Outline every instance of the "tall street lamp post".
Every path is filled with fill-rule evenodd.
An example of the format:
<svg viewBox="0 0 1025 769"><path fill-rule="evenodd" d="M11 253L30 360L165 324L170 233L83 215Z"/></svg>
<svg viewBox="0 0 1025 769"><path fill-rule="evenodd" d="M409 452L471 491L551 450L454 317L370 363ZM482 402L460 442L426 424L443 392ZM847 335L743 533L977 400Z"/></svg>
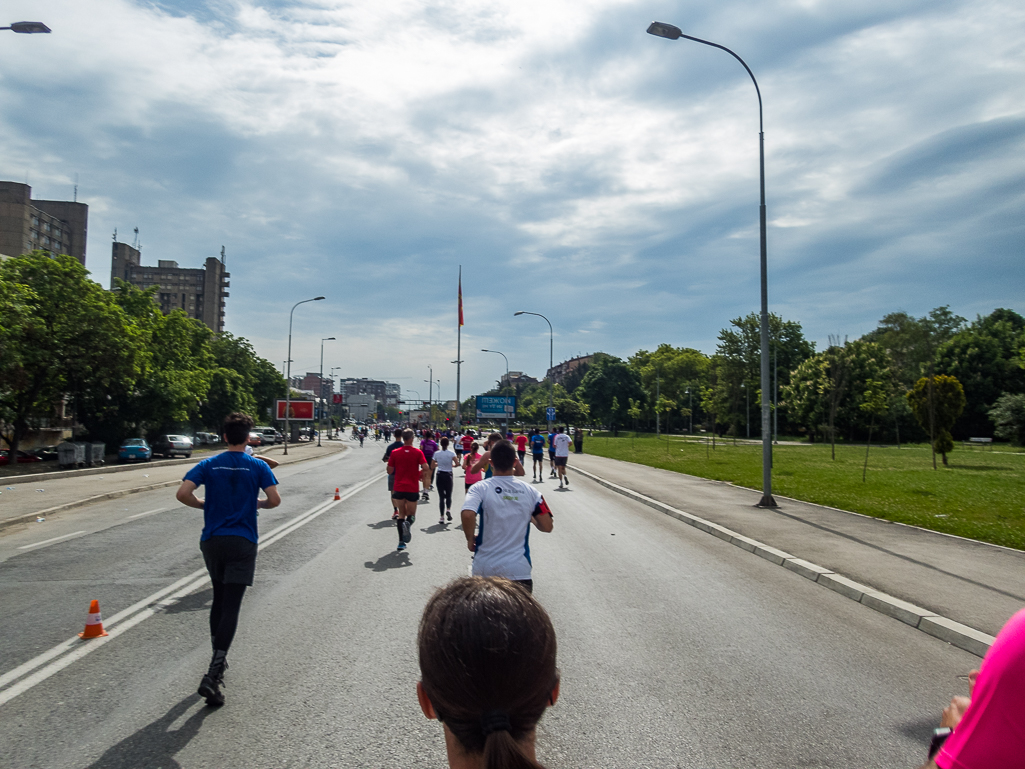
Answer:
<svg viewBox="0 0 1025 769"><path fill-rule="evenodd" d="M318 430L318 439L317 446L321 447L321 436L323 424L323 412L326 405L326 401L323 395L324 391L323 374L323 363L324 341L334 341L335 337L321 338L320 372L319 375L319 387L320 391L319 396L322 403L319 415Z"/></svg>
<svg viewBox="0 0 1025 769"><path fill-rule="evenodd" d="M290 365L292 361L291 356L291 349L293 318L294 311L299 305L310 302L323 300L325 296L319 296L314 298L297 302L292 308L290 312L288 343L286 386L286 403L285 418L286 426L283 455L288 455L288 443L290 436L290 396L291 388Z"/></svg>
<svg viewBox="0 0 1025 769"><path fill-rule="evenodd" d="M45 24L41 22L16 22L6 27L0 27L0 30L8 30L22 34L28 34L51 33L52 30Z"/></svg>
<svg viewBox="0 0 1025 769"><path fill-rule="evenodd" d="M676 26L661 22L653 22L646 30L650 34L672 40L683 38L723 50L740 62L751 78L757 93L759 114L760 227L761 327L761 347L760 370L762 411L763 475L763 495L757 506L762 507L778 507L771 493L772 445L770 404L769 347L767 269L766 219L764 154L764 139L762 101L759 87L752 71L739 55L722 45L685 34Z"/></svg>
<svg viewBox="0 0 1025 769"><path fill-rule="evenodd" d="M554 335L552 325L546 316L538 313L525 311L516 311L513 316L525 315L532 315L543 318L548 324L550 329L550 361L549 372L552 372L553 367L553 343ZM549 411L545 413L547 417L552 413L551 411L554 407L554 378L550 373L549 380L550 384L549 391ZM552 419L548 417L547 421L548 429L550 435L552 431Z"/></svg>
<svg viewBox="0 0 1025 769"><path fill-rule="evenodd" d="M495 351L486 349L482 349L481 351L487 353L492 353L501 355L505 359L506 367L506 384L509 385L509 365L507 356L503 353L499 351ZM505 419L505 432L508 432L509 419ZM501 391L501 386L498 390Z"/></svg>
<svg viewBox="0 0 1025 769"><path fill-rule="evenodd" d="M429 379L423 381L429 384L429 390L428 407L429 411L428 418L428 425L433 426L433 370L431 365L429 365Z"/></svg>
<svg viewBox="0 0 1025 769"><path fill-rule="evenodd" d="M334 372L343 368L342 366L330 367L329 378L331 382L332 400L332 408L334 404L334 378L335 374ZM329 433L333 430L329 425Z"/></svg>

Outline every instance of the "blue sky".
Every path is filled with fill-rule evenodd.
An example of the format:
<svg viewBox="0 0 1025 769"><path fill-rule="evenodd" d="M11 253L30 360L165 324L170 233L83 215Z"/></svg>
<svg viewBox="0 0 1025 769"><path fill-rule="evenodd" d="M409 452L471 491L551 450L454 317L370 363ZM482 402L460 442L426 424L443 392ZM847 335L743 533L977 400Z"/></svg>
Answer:
<svg viewBox="0 0 1025 769"><path fill-rule="evenodd" d="M765 103L770 309L801 324L820 347L830 333L857 337L897 308L919 315L943 303L967 318L1003 306L1025 313L1025 7L1018 0L674 2L452 1L171 2L17 0L3 4L9 20L42 20L54 30L50 36L2 34L0 44L0 178L29 182L38 198L70 199L77 174L80 200L91 205L87 267L107 286L112 231L127 241L139 226L145 264L168 258L193 267L225 246L231 279L226 328L253 341L261 355L279 363L286 358L288 309L301 298L328 296L296 310L292 372L318 369L321 337L328 337L324 369L340 365L342 375L390 378L425 395L429 364L446 398L454 397L456 274L462 264L465 305L462 397L487 389L505 366L481 347L504 351L512 368L540 376L548 364L548 328L541 319L511 315L519 308L545 313L555 326L555 360L597 350L624 355L665 342L713 351L717 334L732 318L758 310L757 101L741 65L720 50L644 34L654 18L735 49L756 72Z"/></svg>

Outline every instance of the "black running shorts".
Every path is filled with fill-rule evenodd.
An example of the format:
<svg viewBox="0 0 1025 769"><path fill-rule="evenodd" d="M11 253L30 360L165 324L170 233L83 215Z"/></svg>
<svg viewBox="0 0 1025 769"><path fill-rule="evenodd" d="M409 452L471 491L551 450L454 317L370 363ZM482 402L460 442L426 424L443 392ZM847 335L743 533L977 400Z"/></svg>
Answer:
<svg viewBox="0 0 1025 769"><path fill-rule="evenodd" d="M407 492L393 491L391 496L393 500L403 500L411 502L418 502L420 496L418 492Z"/></svg>
<svg viewBox="0 0 1025 769"><path fill-rule="evenodd" d="M534 461L539 462L543 462L544 457L543 453L534 452L532 455Z"/></svg>
<svg viewBox="0 0 1025 769"><path fill-rule="evenodd" d="M252 586L254 582L255 567L258 548L257 544L241 536L213 536L201 542L200 546L208 572L213 581L228 584L238 584Z"/></svg>
<svg viewBox="0 0 1025 769"><path fill-rule="evenodd" d="M560 466L566 466L567 464L568 457L563 457L556 456L554 459L555 466L559 467Z"/></svg>

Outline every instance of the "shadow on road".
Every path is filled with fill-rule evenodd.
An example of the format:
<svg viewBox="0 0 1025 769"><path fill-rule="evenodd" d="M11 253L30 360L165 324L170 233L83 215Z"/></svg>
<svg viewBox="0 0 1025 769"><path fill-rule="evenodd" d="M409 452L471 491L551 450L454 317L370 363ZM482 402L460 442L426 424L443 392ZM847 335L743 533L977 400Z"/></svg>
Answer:
<svg viewBox="0 0 1025 769"><path fill-rule="evenodd" d="M111 747L87 769L140 769L144 767L159 767L163 769L180 769L180 764L172 757L180 751L198 734L205 718L213 713L213 709L204 706L191 715L178 729L171 731L170 726L183 715L189 708L197 703L197 695L190 695L176 704L163 716Z"/></svg>
<svg viewBox="0 0 1025 769"><path fill-rule="evenodd" d="M390 569L411 566L407 552L393 551L381 557L376 562L370 561L365 562L365 567L376 572L382 572Z"/></svg>
<svg viewBox="0 0 1025 769"><path fill-rule="evenodd" d="M897 724L895 726L896 731L906 736L919 742L923 745L928 745L933 731L939 721L938 716L931 716L914 721Z"/></svg>
<svg viewBox="0 0 1025 769"><path fill-rule="evenodd" d="M163 613L169 614L173 614L189 612L202 611L209 609L213 598L213 589L211 588L186 596L163 609Z"/></svg>
<svg viewBox="0 0 1025 769"><path fill-rule="evenodd" d="M448 531L452 523L442 524L436 523L432 525L432 526L420 529L420 531L426 534L433 534Z"/></svg>
<svg viewBox="0 0 1025 769"><path fill-rule="evenodd" d="M367 524L368 528L377 529L395 528L396 526L395 520L389 518L385 520L375 523Z"/></svg>

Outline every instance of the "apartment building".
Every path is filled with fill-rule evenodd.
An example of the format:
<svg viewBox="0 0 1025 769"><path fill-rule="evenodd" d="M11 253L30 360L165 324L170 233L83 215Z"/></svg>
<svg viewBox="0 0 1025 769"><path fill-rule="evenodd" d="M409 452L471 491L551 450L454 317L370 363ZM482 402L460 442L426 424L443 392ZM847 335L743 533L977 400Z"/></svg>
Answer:
<svg viewBox="0 0 1025 769"><path fill-rule="evenodd" d="M75 258L85 266L88 217L88 205L76 202L43 200L32 200L30 185L7 181L0 181L0 256L15 256L38 249L57 254L66 254Z"/></svg>

